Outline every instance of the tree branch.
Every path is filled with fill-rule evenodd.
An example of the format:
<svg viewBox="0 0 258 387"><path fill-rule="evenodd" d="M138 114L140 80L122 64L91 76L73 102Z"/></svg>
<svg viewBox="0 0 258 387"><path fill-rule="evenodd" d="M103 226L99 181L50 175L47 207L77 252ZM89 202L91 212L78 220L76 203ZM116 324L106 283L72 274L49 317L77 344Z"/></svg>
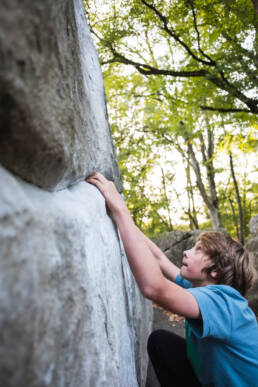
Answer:
<svg viewBox="0 0 258 387"><path fill-rule="evenodd" d="M221 89L227 91L231 95L242 101L244 103L250 108L245 110L241 109L241 111L258 114L258 100L252 99L247 97L241 92L233 85L228 82L222 72L220 72L222 79L204 69L189 71L177 71L162 69L158 69L152 66L142 63L131 60L116 52L110 43L111 42L106 42L106 45L108 45L114 56L112 59L101 63L103 64L117 62L125 64L134 66L139 72L145 75L165 75L175 77L202 77L206 79L214 84ZM213 110L207 108L205 110ZM222 110L223 113L223 107Z"/></svg>
<svg viewBox="0 0 258 387"><path fill-rule="evenodd" d="M125 64L134 66L139 72L145 75L165 75L175 77L203 77L209 74L206 70L202 69L201 70L187 71L177 71L162 69L158 69L152 66L142 63L137 62L129 59L118 53L112 48L112 52L114 56L113 58L107 61L101 63L101 64L105 64L117 62Z"/></svg>
<svg viewBox="0 0 258 387"><path fill-rule="evenodd" d="M193 16L194 26L197 36L197 42L199 51L203 56L209 60L211 64L216 65L216 63L210 56L205 53L204 52L201 48L200 41L200 34L197 25L197 18L193 3L191 0L186 1L189 3L192 11Z"/></svg>
<svg viewBox="0 0 258 387"><path fill-rule="evenodd" d="M153 4L149 4L146 0L141 0L141 2L155 13L163 23L165 31L185 48L188 53L197 61L203 64L216 67L217 68L216 62L214 61L201 50L200 45L200 40L199 33L196 22L196 15L190 0L189 1L190 5L191 5L194 17L194 25L197 33L199 50L205 57L209 59L209 61L205 61L197 57L191 50L179 37L176 32L168 28L167 18L159 12ZM254 113L258 113L258 101L248 98L233 85L227 80L222 70L217 69L221 77L221 80L216 76L207 72L206 74L207 78L217 86L222 89L228 92L243 102L249 107L250 111ZM258 1L252 0L256 3Z"/></svg>
<svg viewBox="0 0 258 387"><path fill-rule="evenodd" d="M210 66L214 66L214 62L210 60L208 61L202 59L196 56L193 52L188 46L179 36L175 31L176 30L172 30L168 27L167 18L163 15L161 14L153 4L149 4L146 0L140 0L143 4L154 12L162 22L164 27L162 29L164 30L187 51L189 55L197 61L203 64Z"/></svg>
<svg viewBox="0 0 258 387"><path fill-rule="evenodd" d="M150 75L163 75L175 77L202 77L211 82L219 88L225 91L229 94L243 102L250 109L229 109L208 107L200 106L204 110L208 110L217 111L225 113L232 112L244 112L258 114L258 100L246 97L243 93L227 80L224 74L221 70L217 69L216 62L213 61L213 65L219 73L220 77L217 75L204 69L188 71L178 71L163 69L159 69L155 67L129 59L115 50L112 43L102 38L94 31L91 32L102 42L104 46L108 47L112 53L114 57L101 63L105 64L117 62L134 66L141 74L149 76ZM167 20L155 7L144 0L140 1L154 11L166 27L166 31L171 34L171 36L185 46L184 42L181 41L176 34L167 27ZM187 48L189 53L196 61L206 64L211 64L211 62L202 61L192 53L188 46Z"/></svg>
<svg viewBox="0 0 258 387"><path fill-rule="evenodd" d="M216 111L222 113L232 113L239 112L254 113L255 115L255 112L250 111L252 110L247 109L229 108L225 108L215 107L200 105L202 106L200 106L202 110L211 111Z"/></svg>

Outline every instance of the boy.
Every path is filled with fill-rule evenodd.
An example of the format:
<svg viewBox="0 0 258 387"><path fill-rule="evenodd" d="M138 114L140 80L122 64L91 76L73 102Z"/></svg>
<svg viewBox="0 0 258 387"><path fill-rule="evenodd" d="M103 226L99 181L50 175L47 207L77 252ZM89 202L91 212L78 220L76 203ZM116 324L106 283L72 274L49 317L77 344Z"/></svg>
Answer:
<svg viewBox="0 0 258 387"><path fill-rule="evenodd" d="M251 286L254 278L252 266L247 253L239 243L221 233L203 233L194 247L183 254L183 263L180 269L170 262L157 246L141 233L135 225L125 204L113 184L98 173L89 177L86 181L96 186L102 193L113 218L117 225L124 245L129 264L142 294L166 309L184 316L187 322L187 345L182 338L165 331L153 332L149 339L148 346L149 354L158 378L162 387L175 386L182 386L253 387L258 386L258 328L256 319L243 296Z"/></svg>

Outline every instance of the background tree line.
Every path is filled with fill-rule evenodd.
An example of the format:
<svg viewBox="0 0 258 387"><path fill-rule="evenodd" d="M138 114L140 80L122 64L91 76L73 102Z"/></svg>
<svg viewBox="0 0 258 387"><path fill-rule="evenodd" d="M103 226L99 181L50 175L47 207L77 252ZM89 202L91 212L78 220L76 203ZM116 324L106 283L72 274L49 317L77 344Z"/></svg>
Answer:
<svg viewBox="0 0 258 387"><path fill-rule="evenodd" d="M91 30L98 48L104 76L111 125L123 178L127 201L136 223L150 235L183 227L194 229L211 227L217 229L224 227L243 242L248 234L248 223L252 215L258 212L257 193L257 125L258 102L257 91L258 44L258 0L199 1L195 0L86 0L85 6ZM183 189L177 185L178 174L183 176L185 183ZM154 171L159 183L155 186L152 176ZM181 217L174 218L180 207Z"/></svg>

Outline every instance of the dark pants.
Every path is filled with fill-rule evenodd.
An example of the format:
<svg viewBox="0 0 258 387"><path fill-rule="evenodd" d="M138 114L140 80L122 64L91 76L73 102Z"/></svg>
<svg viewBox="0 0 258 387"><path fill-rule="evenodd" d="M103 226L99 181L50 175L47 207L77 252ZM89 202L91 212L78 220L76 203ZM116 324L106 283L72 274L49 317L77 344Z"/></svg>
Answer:
<svg viewBox="0 0 258 387"><path fill-rule="evenodd" d="M163 330L153 331L148 340L148 353L161 387L192 387L201 386L200 382L199 382L187 357L186 350L186 343L185 339L173 333Z"/></svg>

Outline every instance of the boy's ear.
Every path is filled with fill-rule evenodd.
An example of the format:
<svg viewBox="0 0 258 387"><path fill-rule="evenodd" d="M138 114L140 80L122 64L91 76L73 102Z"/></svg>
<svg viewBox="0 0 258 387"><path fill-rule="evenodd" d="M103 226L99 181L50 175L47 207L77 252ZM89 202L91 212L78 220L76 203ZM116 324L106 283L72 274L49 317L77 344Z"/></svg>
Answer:
<svg viewBox="0 0 258 387"><path fill-rule="evenodd" d="M210 274L211 277L215 279L217 276L217 271L216 270L212 270Z"/></svg>

